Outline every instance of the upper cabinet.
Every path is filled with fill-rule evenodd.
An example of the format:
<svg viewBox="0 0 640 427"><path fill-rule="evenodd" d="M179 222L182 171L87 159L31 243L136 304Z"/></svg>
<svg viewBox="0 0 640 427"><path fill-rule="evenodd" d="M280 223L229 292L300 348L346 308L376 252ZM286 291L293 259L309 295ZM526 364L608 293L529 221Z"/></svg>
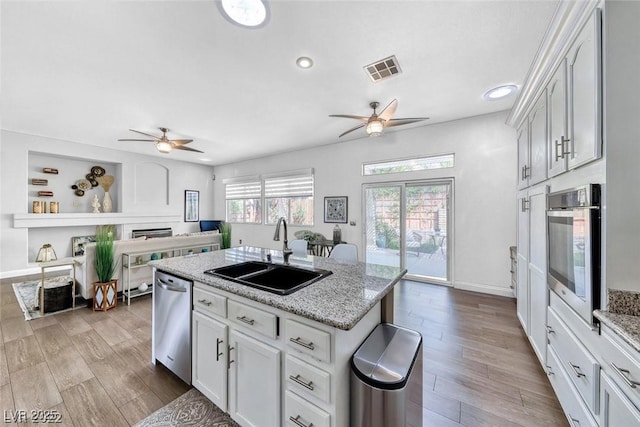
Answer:
<svg viewBox="0 0 640 427"><path fill-rule="evenodd" d="M601 107L602 103L601 94L601 23L600 10L596 9L572 46L567 56L569 97L568 109L569 113L569 137L567 155L569 168L574 168L601 157L602 148L601 137Z"/></svg>
<svg viewBox="0 0 640 427"><path fill-rule="evenodd" d="M595 9L592 14L563 55L546 85L536 91L537 97L531 99L527 106L519 105L512 110L512 115L526 111L527 115L520 120L521 126L518 132L518 160L519 174L518 189L523 189L600 158L602 154L602 139L601 10Z"/></svg>

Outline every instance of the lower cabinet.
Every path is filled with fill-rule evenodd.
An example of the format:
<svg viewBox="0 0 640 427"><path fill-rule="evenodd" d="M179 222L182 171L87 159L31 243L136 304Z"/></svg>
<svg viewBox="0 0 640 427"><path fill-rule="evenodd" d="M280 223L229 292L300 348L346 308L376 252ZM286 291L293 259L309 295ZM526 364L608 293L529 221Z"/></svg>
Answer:
<svg viewBox="0 0 640 427"><path fill-rule="evenodd" d="M600 419L600 427L635 426L640 426L640 412L610 377L605 373L601 371L601 387L600 404L601 408Z"/></svg>
<svg viewBox="0 0 640 427"><path fill-rule="evenodd" d="M228 326L197 311L192 311L192 384L222 410L227 410L227 345Z"/></svg>

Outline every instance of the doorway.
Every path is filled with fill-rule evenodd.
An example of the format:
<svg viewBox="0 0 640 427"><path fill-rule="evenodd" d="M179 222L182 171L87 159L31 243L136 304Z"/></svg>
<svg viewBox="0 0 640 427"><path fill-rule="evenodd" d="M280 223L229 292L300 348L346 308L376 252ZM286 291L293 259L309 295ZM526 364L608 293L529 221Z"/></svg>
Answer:
<svg viewBox="0 0 640 427"><path fill-rule="evenodd" d="M363 187L364 208L365 258L366 263L386 265L407 269L407 278L426 282L451 284L450 274L452 215L452 201L453 179L397 182L390 183L368 184Z"/></svg>

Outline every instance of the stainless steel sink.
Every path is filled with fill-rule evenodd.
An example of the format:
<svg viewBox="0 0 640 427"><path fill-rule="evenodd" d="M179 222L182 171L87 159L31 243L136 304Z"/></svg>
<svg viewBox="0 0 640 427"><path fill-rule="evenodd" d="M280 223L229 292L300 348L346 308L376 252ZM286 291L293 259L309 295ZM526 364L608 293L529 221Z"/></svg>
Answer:
<svg viewBox="0 0 640 427"><path fill-rule="evenodd" d="M250 261L241 263L209 270L203 273L212 275L239 283L245 285L281 295L288 295L302 288L320 280L332 274L332 271L317 269L309 269L280 264L276 264L256 261Z"/></svg>

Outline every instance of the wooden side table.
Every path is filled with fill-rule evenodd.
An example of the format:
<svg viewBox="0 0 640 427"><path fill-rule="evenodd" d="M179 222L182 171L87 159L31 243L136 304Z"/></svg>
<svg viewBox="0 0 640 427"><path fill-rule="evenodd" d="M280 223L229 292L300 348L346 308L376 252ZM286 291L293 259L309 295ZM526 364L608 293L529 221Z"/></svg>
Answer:
<svg viewBox="0 0 640 427"><path fill-rule="evenodd" d="M76 262L75 258L69 257L51 261L38 263L41 270L40 302L40 314L44 316L44 310L45 300L44 296L45 290L45 271L50 268L57 267L67 266L71 266L73 271L72 276L73 281L72 288L72 308L75 308L76 277L76 272L75 270Z"/></svg>

